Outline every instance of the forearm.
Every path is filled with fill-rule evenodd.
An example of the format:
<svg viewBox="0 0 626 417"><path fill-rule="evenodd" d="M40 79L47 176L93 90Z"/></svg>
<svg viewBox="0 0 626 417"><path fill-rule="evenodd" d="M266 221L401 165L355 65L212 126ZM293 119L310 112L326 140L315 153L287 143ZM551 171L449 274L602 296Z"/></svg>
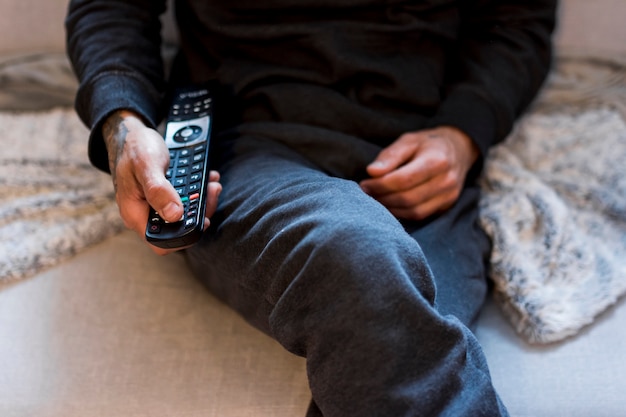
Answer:
<svg viewBox="0 0 626 417"><path fill-rule="evenodd" d="M120 109L132 109L151 127L157 124L159 116L159 107L165 86L160 49L160 14L165 10L165 2L152 0L139 1L91 0L71 0L66 22L68 54L80 82L76 100L76 109L85 124L92 129L89 151L92 162L101 169L108 170L106 151L100 129L104 121L113 111Z"/></svg>
<svg viewBox="0 0 626 417"><path fill-rule="evenodd" d="M551 62L551 36L555 22L556 0L473 0L464 4L460 40L451 58L442 107L433 120L433 125L451 125L457 127L470 135L484 156L490 146L502 140L510 131L516 119L536 95L548 72Z"/></svg>
<svg viewBox="0 0 626 417"><path fill-rule="evenodd" d="M108 164L110 172L112 175L115 188L117 191L117 184L115 168L122 154L128 133L130 129L129 125L141 128L146 126L139 115L131 111L122 109L124 110L116 110L103 121L101 132L108 156Z"/></svg>

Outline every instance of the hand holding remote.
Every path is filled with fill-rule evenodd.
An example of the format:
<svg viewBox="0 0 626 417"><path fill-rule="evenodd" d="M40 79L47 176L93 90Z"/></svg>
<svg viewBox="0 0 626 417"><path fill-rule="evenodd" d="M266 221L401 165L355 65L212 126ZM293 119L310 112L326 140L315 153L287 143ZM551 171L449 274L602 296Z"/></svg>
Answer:
<svg viewBox="0 0 626 417"><path fill-rule="evenodd" d="M165 172L169 164L169 152L161 135L156 131L147 127L139 117L131 112L122 110L114 113L107 119L103 127L103 133L109 156L109 164L115 189L117 202L121 216L126 226L133 230L145 239L145 232L150 207L154 207L166 221L176 222L183 214L183 206L180 196L165 177ZM208 227L208 218L214 213L221 188L218 172L210 172L206 196L207 204L203 228ZM165 249L150 245L155 252L163 255L182 248Z"/></svg>

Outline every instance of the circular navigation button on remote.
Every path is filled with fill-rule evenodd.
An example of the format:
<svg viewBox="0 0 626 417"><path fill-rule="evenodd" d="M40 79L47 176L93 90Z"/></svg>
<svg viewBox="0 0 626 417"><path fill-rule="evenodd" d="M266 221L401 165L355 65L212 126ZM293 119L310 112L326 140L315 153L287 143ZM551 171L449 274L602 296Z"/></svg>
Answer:
<svg viewBox="0 0 626 417"><path fill-rule="evenodd" d="M173 139L176 142L181 143L185 143L190 142L196 139L201 136L202 132L202 128L195 125L190 125L192 126L187 126L180 129L174 134Z"/></svg>

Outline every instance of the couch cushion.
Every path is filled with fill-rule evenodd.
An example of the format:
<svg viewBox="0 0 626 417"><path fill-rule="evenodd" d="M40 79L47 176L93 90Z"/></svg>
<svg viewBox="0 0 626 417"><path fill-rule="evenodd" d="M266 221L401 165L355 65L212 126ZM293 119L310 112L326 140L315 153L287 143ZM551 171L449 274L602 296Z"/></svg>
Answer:
<svg viewBox="0 0 626 417"><path fill-rule="evenodd" d="M609 417L623 416L626 411L626 397L623 390L626 385L626 365L623 348L626 344L626 300L622 299L619 303L608 310L592 325L575 337L556 344L541 346L530 345L520 339L492 301L487 304L480 317L476 333L488 359L493 381L512 417Z"/></svg>
<svg viewBox="0 0 626 417"><path fill-rule="evenodd" d="M268 337L252 328L225 306L212 297L190 274L181 255L157 257L134 234L127 232L92 247L72 260L35 276L9 285L0 284L0 417L40 416L53 417L170 417L252 417L265 416L286 417L303 416L310 397L306 381L303 360L290 354Z"/></svg>

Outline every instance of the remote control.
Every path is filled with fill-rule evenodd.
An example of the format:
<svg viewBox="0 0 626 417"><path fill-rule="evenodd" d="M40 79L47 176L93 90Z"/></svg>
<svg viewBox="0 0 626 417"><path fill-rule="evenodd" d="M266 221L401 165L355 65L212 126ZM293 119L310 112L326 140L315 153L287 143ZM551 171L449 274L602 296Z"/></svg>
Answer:
<svg viewBox="0 0 626 417"><path fill-rule="evenodd" d="M165 124L164 139L170 153L170 163L165 176L180 195L184 208L184 216L178 222L165 222L154 209L150 209L145 235L148 242L162 248L179 248L188 246L198 241L203 232L206 194L209 172L209 150L212 122L212 98L208 89L202 88L192 89L176 89Z"/></svg>

